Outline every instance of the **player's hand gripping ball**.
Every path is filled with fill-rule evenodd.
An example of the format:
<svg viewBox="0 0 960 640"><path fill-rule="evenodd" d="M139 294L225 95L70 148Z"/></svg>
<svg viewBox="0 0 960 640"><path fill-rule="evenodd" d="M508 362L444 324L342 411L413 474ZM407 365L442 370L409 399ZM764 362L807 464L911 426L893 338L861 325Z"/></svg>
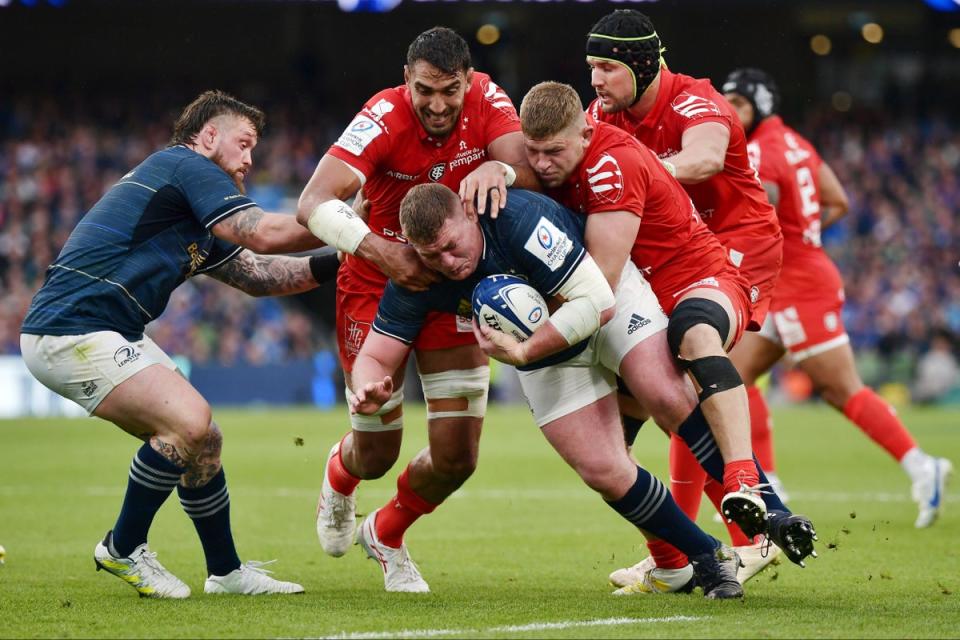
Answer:
<svg viewBox="0 0 960 640"><path fill-rule="evenodd" d="M549 316L547 305L542 295L521 278L509 275L493 275L485 278L476 285L472 295L472 303L474 316L480 326L486 326L513 336L518 341L525 341Z"/></svg>

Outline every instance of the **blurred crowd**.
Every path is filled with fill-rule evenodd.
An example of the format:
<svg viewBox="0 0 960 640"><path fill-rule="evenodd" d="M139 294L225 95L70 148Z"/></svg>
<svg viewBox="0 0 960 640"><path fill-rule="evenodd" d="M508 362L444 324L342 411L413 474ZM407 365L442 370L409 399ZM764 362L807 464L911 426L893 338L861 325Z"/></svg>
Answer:
<svg viewBox="0 0 960 640"><path fill-rule="evenodd" d="M960 222L960 124L936 117L890 121L873 115L815 112L794 126L808 135L839 176L851 198L851 214L824 234L824 246L837 262L846 282L845 321L869 383L915 380L923 372L924 358L956 364L954 337L960 334ZM102 99L92 105L81 98L25 98L0 104L0 354L18 354L19 326L31 298L79 217L123 174L165 143L182 101L161 94L139 101ZM151 324L148 332L168 353L185 356L195 363L273 363L310 355L332 340L330 324L296 300L252 299L209 278L197 277L178 289L163 317ZM267 132L254 153L254 171L247 181L251 196L268 210L291 210L324 151L337 136L346 119L323 116L307 102L295 106L267 104Z"/></svg>

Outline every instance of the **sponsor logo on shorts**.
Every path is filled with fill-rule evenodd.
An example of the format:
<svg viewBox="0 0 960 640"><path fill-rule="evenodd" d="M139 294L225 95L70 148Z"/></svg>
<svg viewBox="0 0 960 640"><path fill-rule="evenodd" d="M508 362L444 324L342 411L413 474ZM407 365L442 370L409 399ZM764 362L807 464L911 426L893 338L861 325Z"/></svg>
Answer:
<svg viewBox="0 0 960 640"><path fill-rule="evenodd" d="M122 367L129 363L137 361L142 354L130 346L124 346L118 349L117 349L114 355L114 359L118 367Z"/></svg>
<svg viewBox="0 0 960 640"><path fill-rule="evenodd" d="M365 338L371 327L370 323L356 321L348 316L345 328L344 341L345 350L349 356L356 356L359 352Z"/></svg>
<svg viewBox="0 0 960 640"><path fill-rule="evenodd" d="M836 313L831 311L826 313L823 319L824 327L830 332L836 331L839 325L839 320Z"/></svg>
<svg viewBox="0 0 960 640"><path fill-rule="evenodd" d="M651 320L635 313L631 315L628 325L627 335L631 335L638 330L650 324Z"/></svg>
<svg viewBox="0 0 960 640"><path fill-rule="evenodd" d="M87 398L92 398L95 394L98 389L98 385L96 385L95 381L92 380L84 382L81 386L81 390Z"/></svg>
<svg viewBox="0 0 960 640"><path fill-rule="evenodd" d="M428 175L429 179L434 182L438 182L443 176L445 171L446 164L442 162L436 164L429 170Z"/></svg>
<svg viewBox="0 0 960 640"><path fill-rule="evenodd" d="M750 292L750 300L753 305L759 300L760 296L760 292L757 286L752 286Z"/></svg>

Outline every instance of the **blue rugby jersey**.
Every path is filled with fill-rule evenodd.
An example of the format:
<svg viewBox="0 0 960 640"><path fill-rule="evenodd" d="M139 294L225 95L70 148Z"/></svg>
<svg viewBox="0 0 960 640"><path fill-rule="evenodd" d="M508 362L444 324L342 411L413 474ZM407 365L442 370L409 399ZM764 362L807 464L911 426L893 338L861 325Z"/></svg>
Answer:
<svg viewBox="0 0 960 640"><path fill-rule="evenodd" d="M546 296L555 295L586 255L583 239L584 222L581 217L546 196L528 191L511 189L506 205L495 220L486 215L479 218L484 240L483 252L474 275L462 281L443 280L422 292L413 292L396 285L391 281L387 284L372 327L374 331L410 345L418 335L430 311L451 312L472 320L471 298L473 289L480 280L489 275L510 274L526 279L530 285ZM561 352L519 368L523 370L536 369L566 361L583 351L588 344L586 340Z"/></svg>
<svg viewBox="0 0 960 640"><path fill-rule="evenodd" d="M47 270L45 282L34 298L20 331L38 335L73 335L105 330L116 331L131 341L141 339L145 325L163 312L173 290L189 277L216 268L237 255L243 248L216 238L209 230L217 222L256 203L240 193L232 178L211 160L181 145L155 152L115 184L80 220L54 263Z"/></svg>

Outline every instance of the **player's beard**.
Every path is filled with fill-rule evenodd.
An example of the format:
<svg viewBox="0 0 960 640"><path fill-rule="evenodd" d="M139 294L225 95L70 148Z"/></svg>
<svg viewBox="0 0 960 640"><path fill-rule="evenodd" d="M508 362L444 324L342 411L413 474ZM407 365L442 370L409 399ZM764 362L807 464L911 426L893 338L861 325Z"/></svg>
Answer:
<svg viewBox="0 0 960 640"><path fill-rule="evenodd" d="M605 102L601 99L601 109L606 113L618 113L629 109L633 102L633 96L620 97L616 97L608 93L606 96L607 101Z"/></svg>
<svg viewBox="0 0 960 640"><path fill-rule="evenodd" d="M224 162L222 153L218 152L211 157L211 160L217 164L232 179L240 194L246 195L246 191L244 181L244 173L239 170L231 170Z"/></svg>

